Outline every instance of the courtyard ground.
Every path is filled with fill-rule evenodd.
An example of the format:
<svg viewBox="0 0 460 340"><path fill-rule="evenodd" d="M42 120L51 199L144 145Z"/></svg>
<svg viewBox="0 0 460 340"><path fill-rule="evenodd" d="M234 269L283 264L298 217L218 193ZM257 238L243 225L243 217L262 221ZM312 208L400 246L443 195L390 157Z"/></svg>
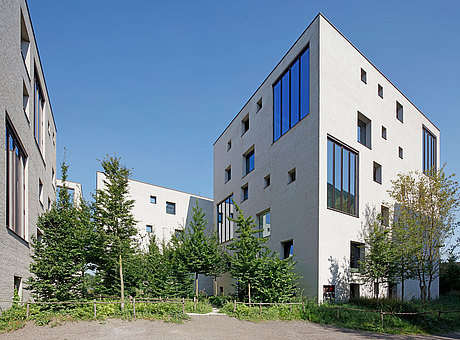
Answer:
<svg viewBox="0 0 460 340"><path fill-rule="evenodd" d="M247 339L369 339L460 339L460 332L444 336L419 336L391 335L349 330L307 322L297 321L267 321L258 323L243 321L223 315L191 315L191 320L187 321L182 324L166 323L162 321L136 320L131 321L116 319L108 319L104 321L89 321L67 322L61 325L53 327L47 326L37 326L31 321L23 328L16 331L0 335L0 339L108 339L112 340L119 339L236 339L240 340Z"/></svg>

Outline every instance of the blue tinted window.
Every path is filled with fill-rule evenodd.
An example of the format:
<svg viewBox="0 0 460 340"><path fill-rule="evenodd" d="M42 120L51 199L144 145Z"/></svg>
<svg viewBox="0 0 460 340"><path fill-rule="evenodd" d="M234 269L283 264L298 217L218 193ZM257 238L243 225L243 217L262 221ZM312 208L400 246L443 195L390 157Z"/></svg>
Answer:
<svg viewBox="0 0 460 340"><path fill-rule="evenodd" d="M152 204L156 204L157 202L156 196L150 196L150 203Z"/></svg>
<svg viewBox="0 0 460 340"><path fill-rule="evenodd" d="M254 151L250 151L245 157L246 163L246 171L245 173L247 174L253 170L255 166L254 157Z"/></svg>
<svg viewBox="0 0 460 340"><path fill-rule="evenodd" d="M291 68L291 101L290 105L291 118L290 127L293 127L299 120L299 69L300 71L299 63L298 59Z"/></svg>
<svg viewBox="0 0 460 340"><path fill-rule="evenodd" d="M327 206L329 207L333 207L334 182L334 178L333 177L334 171L333 162L334 156L333 151L334 145L332 141L328 140L327 145Z"/></svg>
<svg viewBox="0 0 460 340"><path fill-rule="evenodd" d="M166 202L166 213L169 214L174 214L175 216L176 212L176 207L175 203L170 202Z"/></svg>
<svg viewBox="0 0 460 340"><path fill-rule="evenodd" d="M151 233L152 231L152 226L150 225L146 225L146 232Z"/></svg>
<svg viewBox="0 0 460 340"><path fill-rule="evenodd" d="M309 78L309 49L307 49L301 57L300 62L301 63L300 68L300 111L301 109L300 119L304 118L309 112L309 89L310 91Z"/></svg>
<svg viewBox="0 0 460 340"><path fill-rule="evenodd" d="M437 155L436 138L431 132L424 128L423 129L423 171L426 172L437 168Z"/></svg>
<svg viewBox="0 0 460 340"><path fill-rule="evenodd" d="M289 129L290 128L289 115L289 102L290 98L289 94L290 92L289 84L290 80L289 76L289 72L283 76L282 81L282 113L282 117L281 121L282 125L282 134L286 133Z"/></svg>
<svg viewBox="0 0 460 340"><path fill-rule="evenodd" d="M341 205L342 175L341 171L342 169L342 161L341 154L342 148L338 145L336 143L334 150L334 159L335 165L334 169L335 173L335 186L334 188L335 192L334 196L335 202L334 208L340 210L341 210Z"/></svg>
<svg viewBox="0 0 460 340"><path fill-rule="evenodd" d="M281 135L281 83L279 82L275 85L274 90L274 141L276 141Z"/></svg>

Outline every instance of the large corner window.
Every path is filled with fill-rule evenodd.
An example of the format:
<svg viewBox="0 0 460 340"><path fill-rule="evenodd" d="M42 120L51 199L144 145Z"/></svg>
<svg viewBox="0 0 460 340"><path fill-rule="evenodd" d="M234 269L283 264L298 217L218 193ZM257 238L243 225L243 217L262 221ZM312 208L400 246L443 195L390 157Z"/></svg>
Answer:
<svg viewBox="0 0 460 340"><path fill-rule="evenodd" d="M273 86L274 96L274 111L273 138L275 142L278 139L283 135L291 128L295 125L309 113L309 59L310 53L308 47L293 63Z"/></svg>
<svg viewBox="0 0 460 340"><path fill-rule="evenodd" d="M234 226L234 222L229 220L229 218L233 218L235 210L233 199L233 194L217 205L217 231L220 244L221 243L229 241L233 238Z"/></svg>
<svg viewBox="0 0 460 340"><path fill-rule="evenodd" d="M435 171L437 168L437 154L436 137L427 129L423 126L423 172L428 172L434 169Z"/></svg>
<svg viewBox="0 0 460 340"><path fill-rule="evenodd" d="M358 193L357 189L358 167L358 154L337 141L328 138L327 145L327 206L332 209L357 216L357 203Z"/></svg>
<svg viewBox="0 0 460 340"><path fill-rule="evenodd" d="M40 149L42 148L42 129L41 131L43 118L44 102L45 104L43 93L37 73L35 73L35 80L34 103L34 136L37 143Z"/></svg>
<svg viewBox="0 0 460 340"><path fill-rule="evenodd" d="M26 166L26 162L27 158L17 137L7 122L6 129L6 198L6 219L7 227L19 236L25 239L26 235L25 230L25 208L26 192L25 188L26 184L25 178Z"/></svg>

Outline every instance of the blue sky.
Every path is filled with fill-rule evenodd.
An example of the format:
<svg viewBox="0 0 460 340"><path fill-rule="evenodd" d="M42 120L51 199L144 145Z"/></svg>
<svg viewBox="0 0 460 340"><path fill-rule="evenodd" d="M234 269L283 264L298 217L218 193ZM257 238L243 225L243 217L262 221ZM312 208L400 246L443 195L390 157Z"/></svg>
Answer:
<svg viewBox="0 0 460 340"><path fill-rule="evenodd" d="M244 1L140 1L98 0L62 1L28 0L29 6L57 126L58 162L62 162L65 146L70 179L82 183L86 199L95 188L95 172L101 168L97 160L115 152L132 169L134 179L212 197L212 144L302 32L320 11L398 87L441 131L441 160L448 163L448 171L460 174L460 153L455 136L459 134L460 119L458 102L460 73L458 37L460 33L460 1L394 1L344 0L274 1L270 0Z"/></svg>

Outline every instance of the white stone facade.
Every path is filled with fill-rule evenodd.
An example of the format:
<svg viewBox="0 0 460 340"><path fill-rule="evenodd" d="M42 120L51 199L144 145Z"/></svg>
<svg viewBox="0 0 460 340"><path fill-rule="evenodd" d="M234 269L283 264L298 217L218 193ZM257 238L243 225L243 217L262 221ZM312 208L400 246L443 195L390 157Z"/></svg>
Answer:
<svg viewBox="0 0 460 340"><path fill-rule="evenodd" d="M74 205L79 205L80 201L82 197L82 185L79 183L70 181L66 180L68 181L65 181L65 185L69 192L71 196ZM58 190L64 186L64 182L60 179L56 179L56 185L58 189Z"/></svg>
<svg viewBox="0 0 460 340"><path fill-rule="evenodd" d="M336 299L350 298L350 283L362 284L356 274L350 273L351 242L362 242L361 231L365 221L366 205L380 213L382 202L390 202L387 191L391 186L390 180L395 178L398 173L413 170L423 171L423 128L428 129L436 139L435 160L439 167L440 132L432 122L423 114L363 55L323 16L319 14L265 80L214 144L214 193L216 226L220 219L218 211L219 204L232 195L246 215L253 215L256 221L262 213L270 211L270 234L267 238L269 247L283 255L284 249L292 240L293 250L298 262L297 269L301 276L300 287L305 295L323 300L324 286L334 286ZM307 47L309 51L309 113L274 142L274 86L296 59ZM328 139L334 139L357 155L356 216L330 209L327 202L328 160ZM366 141L358 142L357 130L358 117L366 122ZM245 175L246 156L250 150L254 150L254 169ZM406 297L418 296L418 285L410 281L406 286ZM226 293L232 290L229 280L221 279L218 284ZM360 295L369 295L372 290L368 286L360 285ZM397 103L403 106L403 122L397 119ZM374 182L374 162L381 166L378 180ZM434 283L432 296L438 296L438 282ZM386 295L389 287L381 287L381 293ZM244 133L246 119L249 119L249 129ZM228 181L228 169L231 169L231 177Z"/></svg>
<svg viewBox="0 0 460 340"><path fill-rule="evenodd" d="M30 297L29 291L25 290L25 282L30 275L29 270L32 236L39 236L40 232L36 226L38 216L49 208L55 199L56 155L56 128L31 22L26 1L22 0L0 1L0 131L0 143L2 152L0 154L1 176L0 189L0 220L2 225L0 229L0 300L12 300L15 286L24 300ZM0 303L1 308L9 307L9 303Z"/></svg>

